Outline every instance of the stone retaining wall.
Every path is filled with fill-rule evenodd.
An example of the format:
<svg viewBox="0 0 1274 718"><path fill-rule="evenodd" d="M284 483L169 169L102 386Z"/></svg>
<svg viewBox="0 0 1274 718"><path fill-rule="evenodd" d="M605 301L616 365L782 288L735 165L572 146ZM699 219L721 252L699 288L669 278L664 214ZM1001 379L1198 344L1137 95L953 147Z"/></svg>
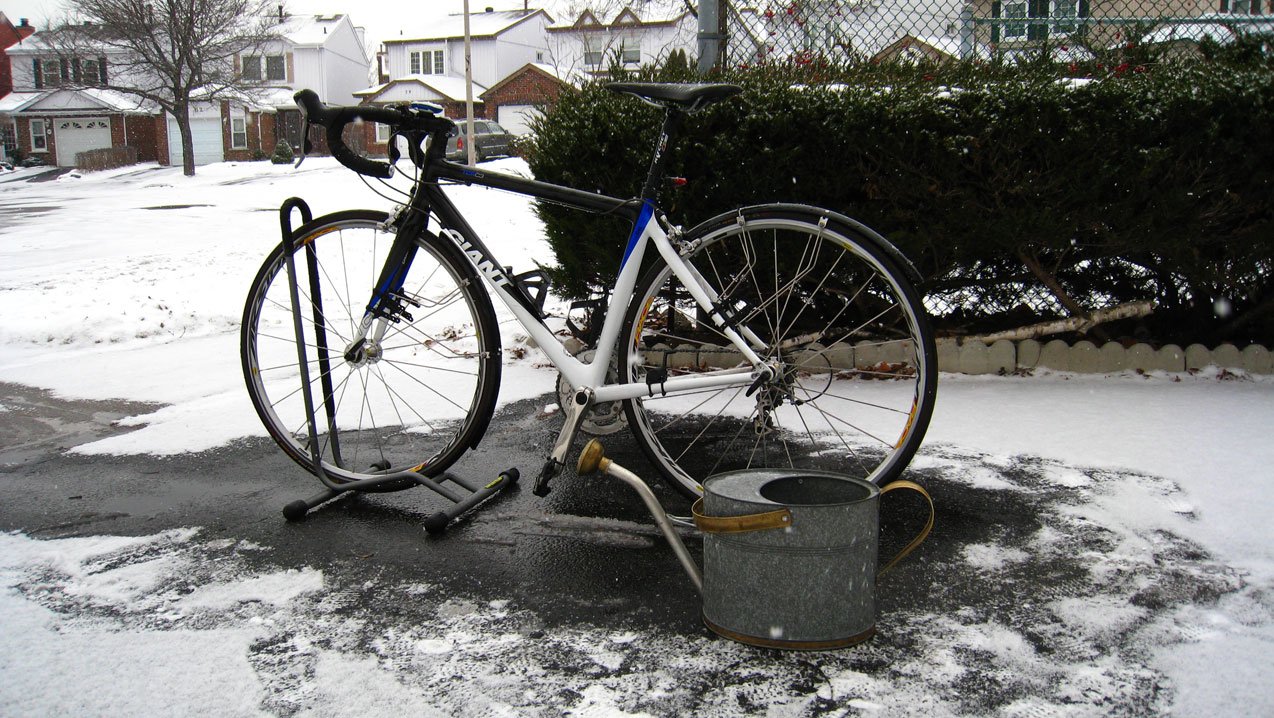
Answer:
<svg viewBox="0 0 1274 718"><path fill-rule="evenodd" d="M1043 368L1081 373L1109 373L1131 370L1177 372L1203 368L1212 365L1227 369L1236 369L1255 374L1274 374L1274 355L1263 345L1250 345L1242 349L1230 344L1211 349L1199 344L1192 344L1185 348L1170 344L1157 349L1146 344L1136 344L1126 347L1117 342L1108 342L1099 347L1085 339L1070 345L1060 339L1042 343L1033 340L1014 342L1003 340L988 345L976 340L960 344L953 340L940 340L938 344L939 366L940 371L974 374L998 373Z"/></svg>
<svg viewBox="0 0 1274 718"><path fill-rule="evenodd" d="M1195 343L1183 349L1176 345L1167 345L1157 349L1147 344L1136 344L1127 347L1117 342L1109 342L1099 347L1086 339L1071 345L1059 339L1042 343L1034 340L1015 341L1001 340L989 345L977 340L961 343L954 339L942 339L937 342L939 371L969 374L999 374L1041 368L1080 373L1113 373L1128 370L1180 372L1213 366L1255 374L1274 374L1274 353L1262 345L1251 345L1241 349L1228 343L1212 349ZM903 363L910 352L906 341L896 341L883 344L838 345L828 348L815 344L802 351L801 362L810 371L838 371L875 368L881 364ZM668 366L675 368L725 368L737 366L741 358L734 350L719 347L683 345L675 347L657 345L655 352L668 352Z"/></svg>

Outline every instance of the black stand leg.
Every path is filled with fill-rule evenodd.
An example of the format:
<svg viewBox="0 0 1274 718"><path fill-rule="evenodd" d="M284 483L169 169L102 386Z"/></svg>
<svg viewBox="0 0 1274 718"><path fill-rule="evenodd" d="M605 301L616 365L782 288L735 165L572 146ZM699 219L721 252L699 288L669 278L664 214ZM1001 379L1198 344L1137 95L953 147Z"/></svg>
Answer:
<svg viewBox="0 0 1274 718"><path fill-rule="evenodd" d="M452 502L451 506L427 517L423 525L430 534L442 533L454 519L477 506L493 495L515 484L520 476L517 468L510 468L488 484L481 485L451 473L430 477L417 472L399 471L356 481L336 482L328 475L322 459L324 448L319 439L319 424L315 408L304 332L305 318L301 307L291 219L293 210L300 210L303 225L313 220L309 206L300 198L290 198L280 206L280 224L285 264L288 277L302 395L306 414L313 471L325 488L324 492L287 504L283 510L284 518L294 522L303 520L309 511L350 491L366 491L385 484L407 480L428 488ZM307 267L310 279L311 320L314 333L314 345L318 349L319 379L327 421L328 450L336 467L341 464L336 425L326 327L322 309L316 247L311 243L305 246Z"/></svg>

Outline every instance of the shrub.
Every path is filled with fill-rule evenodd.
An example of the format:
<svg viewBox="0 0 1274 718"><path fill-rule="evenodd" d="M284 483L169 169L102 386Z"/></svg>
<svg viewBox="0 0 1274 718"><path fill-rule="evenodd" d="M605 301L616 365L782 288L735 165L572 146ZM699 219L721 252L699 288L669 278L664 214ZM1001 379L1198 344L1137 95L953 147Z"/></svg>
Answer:
<svg viewBox="0 0 1274 718"><path fill-rule="evenodd" d="M286 140L280 140L275 146L270 159L273 164L290 164L294 159L294 153L292 148Z"/></svg>
<svg viewBox="0 0 1274 718"><path fill-rule="evenodd" d="M1188 315L1195 332L1225 334L1235 320L1212 315L1213 299L1227 297L1238 315L1274 297L1274 219L1268 199L1274 186L1274 135L1264 130L1274 121L1274 67L1261 55L1243 62L1184 62L1153 67L1074 68L1096 77L1059 81L1056 67L1039 63L1027 65L874 66L847 68L758 67L725 74L723 79L744 85L743 95L691 117L679 139L668 173L689 179L687 187L664 193L663 204L674 222L688 226L740 205L781 200L815 204L847 213L889 236L919 267L933 296L974 298L945 308L949 327L985 314L979 301L1012 310L1024 283L1054 278L1059 289L1089 305L1154 298L1165 327ZM659 121L659 111L593 84L565 94L538 124L528 161L538 178L624 197L638 193ZM618 221L543 204L539 209L559 264L554 276L559 291L578 298L612 284L628 229ZM678 79L674 73L647 70L643 79ZM1274 325L1246 322L1246 333Z"/></svg>

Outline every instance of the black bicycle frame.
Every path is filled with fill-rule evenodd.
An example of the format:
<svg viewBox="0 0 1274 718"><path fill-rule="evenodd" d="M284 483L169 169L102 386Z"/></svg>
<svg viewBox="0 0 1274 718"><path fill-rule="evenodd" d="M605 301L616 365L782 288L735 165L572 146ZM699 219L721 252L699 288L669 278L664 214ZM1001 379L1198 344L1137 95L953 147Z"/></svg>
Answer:
<svg viewBox="0 0 1274 718"><path fill-rule="evenodd" d="M507 288L512 298L532 316L542 320L533 300L519 283L512 278L442 190L443 181L508 191L589 212L626 218L636 226L644 212L653 212L667 157L667 148L680 123L681 113L668 110L655 145L654 154L640 198L623 199L526 178L483 170L449 161L445 157L446 135L435 132L423 153L420 176L406 211L402 215L395 240L367 308L368 318L386 311L382 307L388 298L401 290L416 250L415 238L425 236L430 211L439 218L442 234L452 230L459 235L449 237L493 284ZM419 148L423 135L414 133L404 133L410 143Z"/></svg>

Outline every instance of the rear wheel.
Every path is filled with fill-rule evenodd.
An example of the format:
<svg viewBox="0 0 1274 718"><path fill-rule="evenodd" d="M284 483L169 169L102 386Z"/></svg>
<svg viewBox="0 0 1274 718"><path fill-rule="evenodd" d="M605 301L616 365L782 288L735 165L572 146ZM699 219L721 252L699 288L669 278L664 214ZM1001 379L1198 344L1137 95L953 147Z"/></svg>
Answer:
<svg viewBox="0 0 1274 718"><path fill-rule="evenodd" d="M750 393L748 385L629 400L624 409L639 444L667 481L690 497L701 493L701 481L714 473L747 468L813 468L832 470L881 483L899 475L918 448L928 424L935 399L937 371L934 342L920 297L907 275L905 260L880 236L851 220L811 208L779 205L748 209L719 217L691 231L684 240L693 248L684 258L721 295L718 304L761 340L751 348L776 371L772 380ZM642 381L651 371L674 375L745 366L742 356L701 311L666 265L656 265L639 283L621 336L620 377L629 382Z"/></svg>
<svg viewBox="0 0 1274 718"><path fill-rule="evenodd" d="M374 327L364 343L354 340L394 237L384 231L385 213L353 210L322 217L294 231L293 242L310 383L317 421L317 435L312 438L304 405L284 249L280 244L269 256L251 286L241 328L241 356L249 395L268 432L290 457L312 472L311 442L319 447L325 472L339 484L400 471L417 471L432 476L444 470L481 437L493 412L500 375L500 342L492 306L471 266L433 235L419 243L401 290L380 305L387 308L383 335L377 339ZM383 489L407 488L409 480Z"/></svg>

